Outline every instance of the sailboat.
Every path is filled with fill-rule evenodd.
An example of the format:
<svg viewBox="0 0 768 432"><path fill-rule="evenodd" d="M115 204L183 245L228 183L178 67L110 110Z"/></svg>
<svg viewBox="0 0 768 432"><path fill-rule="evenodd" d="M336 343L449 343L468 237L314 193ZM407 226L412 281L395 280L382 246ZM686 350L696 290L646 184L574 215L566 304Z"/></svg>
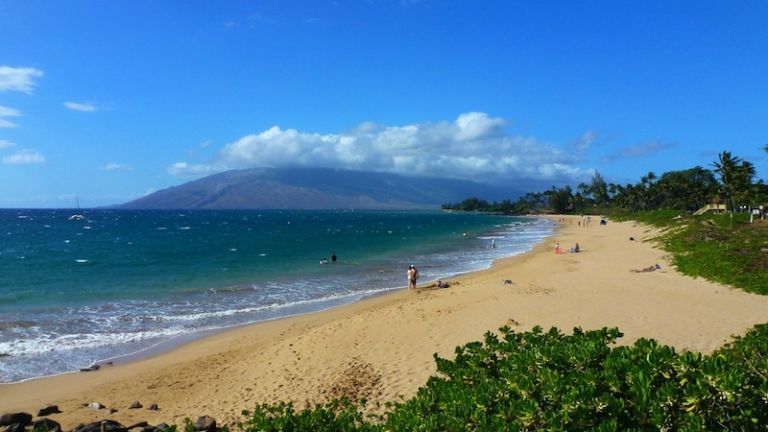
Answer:
<svg viewBox="0 0 768 432"><path fill-rule="evenodd" d="M79 214L80 208L79 197L76 193L76 206L78 213L72 215L67 219L76 221L79 220L84 220L85 216L81 214Z"/></svg>

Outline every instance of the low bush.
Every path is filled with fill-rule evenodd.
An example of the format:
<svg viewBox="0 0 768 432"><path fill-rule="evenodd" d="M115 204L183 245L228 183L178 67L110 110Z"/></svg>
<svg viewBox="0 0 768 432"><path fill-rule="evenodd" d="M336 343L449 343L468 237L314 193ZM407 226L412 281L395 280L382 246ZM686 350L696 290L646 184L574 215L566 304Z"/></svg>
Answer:
<svg viewBox="0 0 768 432"><path fill-rule="evenodd" d="M768 325L758 325L746 335L708 356L692 353L679 354L672 347L660 345L653 340L641 339L631 346L614 346L621 333L616 328L591 331L576 330L569 336L554 328L546 332L538 328L518 334L507 327L500 328L500 335L486 334L483 342L473 342L457 348L454 361L435 356L438 371L412 399L390 406L388 412L378 421L367 421L358 408L348 403L338 402L298 411L290 404L263 405L245 414L249 417L240 427L246 432L271 431L622 431L768 430Z"/></svg>

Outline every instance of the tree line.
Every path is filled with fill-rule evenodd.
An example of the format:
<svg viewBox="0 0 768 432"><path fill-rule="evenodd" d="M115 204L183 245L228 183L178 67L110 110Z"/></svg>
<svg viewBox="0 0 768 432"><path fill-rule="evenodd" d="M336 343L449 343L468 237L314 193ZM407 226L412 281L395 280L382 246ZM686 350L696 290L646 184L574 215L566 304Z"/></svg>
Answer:
<svg viewBox="0 0 768 432"><path fill-rule="evenodd" d="M756 180L756 170L754 164L724 150L711 165L711 169L696 166L689 169L667 172L658 177L653 171L643 175L637 183L624 185L606 182L600 173L595 172L589 183L580 183L575 189L570 186L553 187L545 191L526 194L515 201L508 200L490 202L476 198L470 198L456 204L443 204L442 209L473 211L487 211L520 214L549 212L560 213L592 213L614 208L626 209L630 211L671 210L695 211L709 204L725 204L728 210L735 211L768 204L768 187L763 180ZM763 149L768 153L768 145Z"/></svg>

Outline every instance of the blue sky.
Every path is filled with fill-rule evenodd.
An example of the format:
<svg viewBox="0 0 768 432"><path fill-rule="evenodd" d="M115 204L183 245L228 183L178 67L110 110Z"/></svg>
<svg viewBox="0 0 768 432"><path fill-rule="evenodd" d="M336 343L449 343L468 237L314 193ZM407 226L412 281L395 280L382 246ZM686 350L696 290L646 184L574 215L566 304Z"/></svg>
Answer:
<svg viewBox="0 0 768 432"><path fill-rule="evenodd" d="M768 1L400 1L396 0L276 1L0 1L0 207L72 207L77 193L83 207L116 204L217 171L255 166L320 166L463 178L516 185L528 189L588 181L595 169L611 182L636 182L642 174L709 165L723 149L755 163L761 178L768 178L768 154L760 150L768 141Z"/></svg>

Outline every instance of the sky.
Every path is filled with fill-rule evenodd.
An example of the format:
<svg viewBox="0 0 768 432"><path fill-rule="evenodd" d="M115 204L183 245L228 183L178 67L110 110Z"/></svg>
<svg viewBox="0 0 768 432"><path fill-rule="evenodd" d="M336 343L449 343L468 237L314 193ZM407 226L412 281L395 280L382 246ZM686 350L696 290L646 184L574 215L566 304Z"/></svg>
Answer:
<svg viewBox="0 0 768 432"><path fill-rule="evenodd" d="M768 79L768 1L571 1L453 0L175 1L0 0L0 208L99 206L118 204L219 171L252 167L314 166L458 178L506 185L532 191L589 181L596 170L609 182L634 183L643 175L710 165L724 149L755 164L759 178L768 178Z"/></svg>

